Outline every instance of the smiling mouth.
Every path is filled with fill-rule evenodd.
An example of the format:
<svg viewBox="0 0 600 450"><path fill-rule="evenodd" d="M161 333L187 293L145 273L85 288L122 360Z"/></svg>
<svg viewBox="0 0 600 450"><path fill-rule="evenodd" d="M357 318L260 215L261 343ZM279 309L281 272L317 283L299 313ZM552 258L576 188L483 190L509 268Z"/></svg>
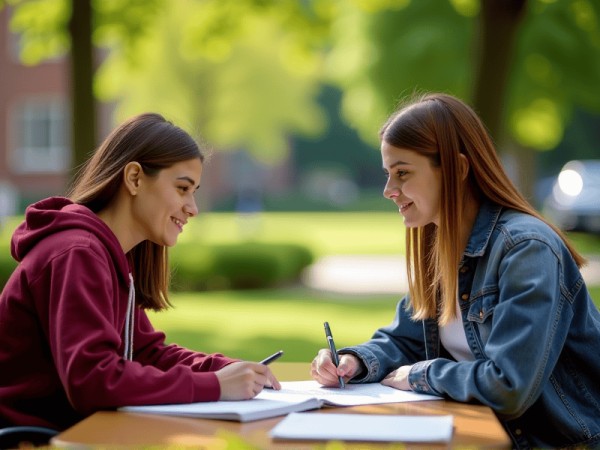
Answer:
<svg viewBox="0 0 600 450"><path fill-rule="evenodd" d="M172 220L173 222L182 232L183 228L184 223L176 218L173 217Z"/></svg>
<svg viewBox="0 0 600 450"><path fill-rule="evenodd" d="M404 203L398 204L399 212L402 213L406 211L409 207L413 205L413 202L408 202L410 203Z"/></svg>

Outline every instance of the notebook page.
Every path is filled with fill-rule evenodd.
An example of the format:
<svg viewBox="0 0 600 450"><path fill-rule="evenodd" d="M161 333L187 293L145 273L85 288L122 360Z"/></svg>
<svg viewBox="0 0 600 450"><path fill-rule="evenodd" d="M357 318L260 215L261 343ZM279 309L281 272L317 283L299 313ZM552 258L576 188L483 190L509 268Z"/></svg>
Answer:
<svg viewBox="0 0 600 450"><path fill-rule="evenodd" d="M344 389L336 388L327 388L322 386L317 382L313 380L304 381L282 382L282 388L280 391L264 390L259 395L260 398L297 400L301 398L315 397L330 405L337 406L353 406L375 404L407 402L412 401L441 400L441 397L399 390L377 383L353 384L347 384Z"/></svg>

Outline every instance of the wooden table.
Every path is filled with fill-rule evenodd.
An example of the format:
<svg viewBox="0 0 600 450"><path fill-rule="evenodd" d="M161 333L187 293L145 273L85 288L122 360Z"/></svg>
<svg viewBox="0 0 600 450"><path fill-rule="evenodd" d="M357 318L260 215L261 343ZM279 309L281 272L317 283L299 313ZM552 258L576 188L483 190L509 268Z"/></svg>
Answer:
<svg viewBox="0 0 600 450"><path fill-rule="evenodd" d="M105 446L190 446L220 449L240 447L232 444L236 442L262 449L277 449L284 448L307 449L323 446L323 442L271 440L268 433L283 417L244 423L235 422L107 411L102 411L94 414L58 435L51 443L58 447ZM326 414L331 412L342 413L396 414L407 415L445 415L450 414L454 416L454 434L450 447L511 448L511 441L490 408L479 405L472 405L443 400L371 405L343 408L325 408L314 412ZM280 381L309 380L309 363L276 363L270 366ZM369 443L369 448L387 448L397 444ZM347 442L343 449L364 448L364 444ZM435 448L435 444L411 445L406 448L416 448L420 447ZM438 448L448 448L445 444Z"/></svg>

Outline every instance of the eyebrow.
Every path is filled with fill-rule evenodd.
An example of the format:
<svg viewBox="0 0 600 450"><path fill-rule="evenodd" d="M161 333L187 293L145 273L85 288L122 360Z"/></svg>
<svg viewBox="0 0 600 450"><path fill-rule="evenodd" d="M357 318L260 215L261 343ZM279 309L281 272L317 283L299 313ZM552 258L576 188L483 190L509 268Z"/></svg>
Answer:
<svg viewBox="0 0 600 450"><path fill-rule="evenodd" d="M396 166L403 165L410 165L410 163L402 161L396 161L390 165L390 169L392 169L396 167ZM385 169L387 168L383 167L384 170L387 170Z"/></svg>
<svg viewBox="0 0 600 450"><path fill-rule="evenodd" d="M195 186L195 190L198 190L199 186L199 183L197 186L193 179L187 176L180 176L182 177L178 177L177 180L187 181L188 182L193 186Z"/></svg>

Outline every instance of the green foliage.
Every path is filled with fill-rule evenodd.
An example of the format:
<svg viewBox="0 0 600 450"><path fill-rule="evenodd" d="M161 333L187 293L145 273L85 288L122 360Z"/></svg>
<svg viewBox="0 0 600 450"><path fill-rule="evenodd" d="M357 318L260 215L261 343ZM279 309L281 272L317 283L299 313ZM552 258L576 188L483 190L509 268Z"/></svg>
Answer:
<svg viewBox="0 0 600 450"><path fill-rule="evenodd" d="M201 244L188 242L176 246L171 252L171 265L173 269L172 290L252 289L274 287L298 281L303 269L313 262L313 256L307 248L296 244L270 244L251 242L236 244L208 246Z"/></svg>
<svg viewBox="0 0 600 450"><path fill-rule="evenodd" d="M28 1L19 1L11 2L15 5L10 24L10 30L21 35L20 45L21 49L21 59L25 64L34 65L53 57L64 55L70 46L67 30L67 26L70 13L70 3L66 0L32 0Z"/></svg>
<svg viewBox="0 0 600 450"><path fill-rule="evenodd" d="M70 18L72 1L91 1L94 14L94 27L93 40L95 44L101 47L109 44L112 38L118 35L125 48L130 49L138 39L142 38L151 31L152 19L161 14L161 7L166 4L160 0L8 0L7 4L13 6L13 11L10 26L11 31L20 34L21 59L24 63L35 65L45 60L64 55L70 47L68 31L68 23ZM127 54L132 58L132 53L128 51ZM0 10L3 5L0 1Z"/></svg>
<svg viewBox="0 0 600 450"><path fill-rule="evenodd" d="M471 0L431 0L405 1L393 2L371 2L369 7L361 7L365 2L337 2L339 10L332 24L332 48L328 60L329 76L344 90L343 111L348 121L357 128L365 141L375 143L379 126L396 105L398 100L417 91L444 91L468 99L473 81L473 57L478 37L479 2ZM600 3L592 0L558 1L529 0L526 17L518 35L504 115L508 133L521 145L542 150L552 149L561 141L566 124L571 120L573 109L578 106L591 111L600 111L600 96L591 94L600 78Z"/></svg>
<svg viewBox="0 0 600 450"><path fill-rule="evenodd" d="M447 91L464 97L471 82L471 51L474 27L474 19L461 14L446 1L432 0L394 2L395 5L382 8L357 8L353 2L337 2L339 11L332 25L332 47L328 60L328 74L344 92L342 108L345 118L355 127L366 142L377 144L377 131L385 119L395 107L397 102L414 91Z"/></svg>
<svg viewBox="0 0 600 450"><path fill-rule="evenodd" d="M323 112L314 99L319 91L318 77L321 55L309 49L312 38L300 39L295 37L303 34L302 25L308 21L319 22L296 1L278 2L276 7L266 2L223 0L169 2L162 14L154 16L152 33L125 47L122 36L105 34L106 40L111 42L110 55L99 72L97 86L101 99L120 100L117 115L119 120L141 111L152 110L160 112L195 135L202 129L202 138L211 146L224 150L246 149L261 161L275 162L287 157L289 150L288 136L295 133L313 135L322 132L326 123Z"/></svg>
<svg viewBox="0 0 600 450"><path fill-rule="evenodd" d="M109 52L98 73L96 91L103 100L120 100L116 120L148 109L160 112L198 136L200 130L207 143L224 150L247 149L262 161L279 161L290 153L289 135L318 136L327 128L327 118L315 100L323 82L333 82L345 92L342 105L344 116L366 142L375 143L377 128L399 100L414 91L446 91L468 99L474 76L473 65L480 5L478 0L334 0L330 1L196 0L93 0L95 23L94 42ZM600 3L593 0L528 0L527 13L518 37L504 118L511 135L522 145L544 150L554 148L559 142L576 106L592 111L600 111L600 96L592 94L600 77ZM12 0L4 3L15 5L11 28L22 35L23 60L31 64L62 53L68 49L67 25L71 7L68 0Z"/></svg>
<svg viewBox="0 0 600 450"><path fill-rule="evenodd" d="M265 195L261 201L265 211L272 212L361 212L369 211L388 212L393 209L393 205L382 197L380 188L376 190L361 189L356 197L347 202L332 201L340 197L334 197L335 191L328 195L327 190L318 190L319 195L312 195L299 191L290 191ZM211 206L211 212L230 212L236 210L237 198L233 195ZM379 170L377 174L379 179L381 170L378 166Z"/></svg>
<svg viewBox="0 0 600 450"><path fill-rule="evenodd" d="M600 96L591 94L600 76L600 4L596 1L587 0L565 1L550 1L536 0L531 2L519 35L512 73L506 116L511 133L522 145L543 150L554 149L563 138L565 126L571 119L576 105L590 111L600 111Z"/></svg>

